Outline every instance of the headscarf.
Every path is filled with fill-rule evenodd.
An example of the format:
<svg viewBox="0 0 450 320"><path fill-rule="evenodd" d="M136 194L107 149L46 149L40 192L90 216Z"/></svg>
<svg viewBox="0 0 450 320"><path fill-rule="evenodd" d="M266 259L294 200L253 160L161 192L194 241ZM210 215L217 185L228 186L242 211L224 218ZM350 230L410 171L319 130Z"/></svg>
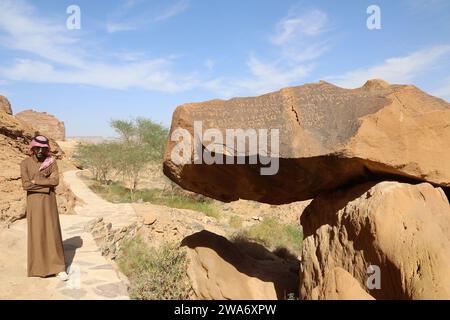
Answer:
<svg viewBox="0 0 450 320"><path fill-rule="evenodd" d="M40 135L33 138L30 143L29 146L30 151L31 151L33 147L41 147L48 148L49 152L51 150L48 138L44 136ZM54 159L52 156L48 155L41 164L39 171L40 171L44 170L54 163Z"/></svg>

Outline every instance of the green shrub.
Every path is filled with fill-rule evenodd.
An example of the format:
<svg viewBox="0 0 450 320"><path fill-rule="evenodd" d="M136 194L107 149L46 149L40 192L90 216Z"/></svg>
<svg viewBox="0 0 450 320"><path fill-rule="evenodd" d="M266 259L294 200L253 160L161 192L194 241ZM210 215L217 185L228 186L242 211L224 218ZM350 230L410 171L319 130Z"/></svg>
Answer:
<svg viewBox="0 0 450 320"><path fill-rule="evenodd" d="M141 238L137 237L130 240L125 240L121 247L121 249L118 259L118 265L120 269L129 279L131 284L130 295L131 299L146 300L166 300L189 299L191 295L191 285L186 272L188 263L185 250L178 245L173 243L166 243L158 248L149 247Z"/></svg>
<svg viewBox="0 0 450 320"><path fill-rule="evenodd" d="M284 224L279 222L274 218L268 217L261 222L243 230L239 235L255 241L274 251L282 253L286 249L291 253L297 256L301 251L303 236L303 234L299 226L291 224Z"/></svg>
<svg viewBox="0 0 450 320"><path fill-rule="evenodd" d="M298 298L295 293L288 293L288 294L285 300L298 300Z"/></svg>
<svg viewBox="0 0 450 320"><path fill-rule="evenodd" d="M134 202L141 198L144 202L148 202L159 205L163 205L174 208L183 209L188 209L201 212L208 216L218 219L220 218L220 213L216 204L212 200L205 198L197 199L181 194L176 194L172 195L164 192L160 189L140 189L131 194L129 189L117 183L113 183L109 185L101 185L97 184L90 187L92 190L97 193L110 202Z"/></svg>

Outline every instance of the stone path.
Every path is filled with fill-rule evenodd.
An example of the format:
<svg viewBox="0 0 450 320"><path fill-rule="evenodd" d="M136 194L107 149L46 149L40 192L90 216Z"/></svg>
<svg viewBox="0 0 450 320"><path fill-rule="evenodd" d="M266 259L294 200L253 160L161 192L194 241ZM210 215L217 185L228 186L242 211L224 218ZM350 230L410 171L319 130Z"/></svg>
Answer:
<svg viewBox="0 0 450 320"><path fill-rule="evenodd" d="M74 193L84 203L75 208L77 215L60 215L61 226L62 230L67 263L71 265L70 270L71 279L66 282L62 282L55 278L26 278L26 220L20 220L12 225L7 229L0 231L0 299L129 299L125 284L121 280L113 265L102 255L91 234L85 231L85 226L93 220L99 217L103 217L105 222L111 222L114 228L125 226L137 220L136 214L131 206L127 204L113 204L102 199L90 190L77 175L78 170L65 172L63 176L64 180Z"/></svg>
<svg viewBox="0 0 450 320"><path fill-rule="evenodd" d="M137 221L136 213L130 204L125 203L117 204L109 202L100 197L96 194L78 177L77 173L82 171L80 170L75 170L71 171L64 172L64 180L76 196L84 202L82 206L77 206L75 210L78 216L94 218L103 217L105 222L111 222L115 229L127 226L133 222Z"/></svg>

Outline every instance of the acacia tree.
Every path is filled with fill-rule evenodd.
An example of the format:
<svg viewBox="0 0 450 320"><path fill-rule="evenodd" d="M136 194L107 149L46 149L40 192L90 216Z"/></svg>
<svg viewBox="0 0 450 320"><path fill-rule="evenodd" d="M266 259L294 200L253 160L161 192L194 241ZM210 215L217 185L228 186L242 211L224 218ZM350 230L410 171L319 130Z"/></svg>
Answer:
<svg viewBox="0 0 450 320"><path fill-rule="evenodd" d="M75 157L81 161L83 165L91 169L93 173L95 180L105 183L107 179L107 177L114 165L113 159L110 155L112 150L115 148L115 144L111 143L102 143L98 144L78 144Z"/></svg>
<svg viewBox="0 0 450 320"><path fill-rule="evenodd" d="M135 130L138 140L139 144L145 145L148 152L149 161L153 162L153 163L161 161L163 156L165 145L167 139L168 133L168 129L163 126L162 124L156 123L149 119L141 118L137 118L135 121Z"/></svg>
<svg viewBox="0 0 450 320"><path fill-rule="evenodd" d="M127 142L131 141L132 138L135 134L135 126L133 122L129 120L111 120L110 123L111 127L118 133L123 141Z"/></svg>
<svg viewBox="0 0 450 320"><path fill-rule="evenodd" d="M140 177L147 168L149 164L158 163L162 160L166 140L169 131L163 125L156 123L149 119L142 118L138 118L132 121L112 120L111 125L120 136L119 148L115 154L113 164L116 170L122 174L124 178L131 182L130 192L133 200L134 194L138 187Z"/></svg>
<svg viewBox="0 0 450 320"><path fill-rule="evenodd" d="M116 158L115 165L116 170L121 173L126 180L130 181L130 190L133 200L134 198L134 194L138 187L140 177L145 168L148 163L148 157L145 148L142 146L134 143L131 145L122 145L119 153Z"/></svg>

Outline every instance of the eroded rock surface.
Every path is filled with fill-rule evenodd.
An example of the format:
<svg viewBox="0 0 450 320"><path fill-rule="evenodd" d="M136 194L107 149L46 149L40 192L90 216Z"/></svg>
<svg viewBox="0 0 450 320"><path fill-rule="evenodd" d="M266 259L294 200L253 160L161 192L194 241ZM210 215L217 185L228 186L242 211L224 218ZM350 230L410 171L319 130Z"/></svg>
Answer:
<svg viewBox="0 0 450 320"><path fill-rule="evenodd" d="M7 98L1 95L0 96L0 112L4 112L10 115L12 115L12 110L11 105Z"/></svg>
<svg viewBox="0 0 450 320"><path fill-rule="evenodd" d="M318 297L321 300L374 300L374 298L367 293L362 287L361 284L346 271L344 269L337 267L327 271L324 281L324 284L320 293Z"/></svg>
<svg viewBox="0 0 450 320"><path fill-rule="evenodd" d="M372 296L377 299L450 299L450 204L441 188L435 188L428 183L412 184L386 181L376 184L368 183L316 197L303 213L301 219L305 237L303 244L302 265L300 276L300 294L302 299L318 299L326 297L326 274L337 267L345 270ZM368 268L371 264L380 267L380 289L366 287L367 280L372 273Z"/></svg>
<svg viewBox="0 0 450 320"><path fill-rule="evenodd" d="M273 204L280 204L313 198L319 194L353 183L358 183L373 179L408 179L426 181L445 187L450 187L450 165L443 165L450 162L450 104L444 100L433 97L411 85L390 85L380 80L371 80L359 89L344 89L325 82L287 88L257 97L237 98L185 104L177 108L172 119L171 134L180 128L188 130L192 141L191 160L178 165L173 159L172 152L179 142L168 141L164 159L164 173L183 188L227 202L240 198ZM261 175L259 164L243 164L222 164L194 164L194 121L202 121L202 132L214 127L226 138L226 129L279 129L279 171L274 175ZM203 147L212 152L220 150L211 145L212 139L201 143ZM249 157L262 154L246 148L245 156ZM236 147L223 150L223 154L232 155ZM269 139L267 153L272 154L271 144Z"/></svg>
<svg viewBox="0 0 450 320"><path fill-rule="evenodd" d="M18 113L14 116L27 123L37 130L42 134L52 138L55 140L65 140L65 127L64 122L60 121L54 116L45 112L37 112L30 109Z"/></svg>
<svg viewBox="0 0 450 320"><path fill-rule="evenodd" d="M291 265L274 256L270 259L256 259L222 236L204 230L186 237L181 244L187 248L189 260L188 274L191 280L197 298L219 300L229 299L233 300L258 299L268 300L285 299L291 294L296 295L297 287L294 283L298 278Z"/></svg>

